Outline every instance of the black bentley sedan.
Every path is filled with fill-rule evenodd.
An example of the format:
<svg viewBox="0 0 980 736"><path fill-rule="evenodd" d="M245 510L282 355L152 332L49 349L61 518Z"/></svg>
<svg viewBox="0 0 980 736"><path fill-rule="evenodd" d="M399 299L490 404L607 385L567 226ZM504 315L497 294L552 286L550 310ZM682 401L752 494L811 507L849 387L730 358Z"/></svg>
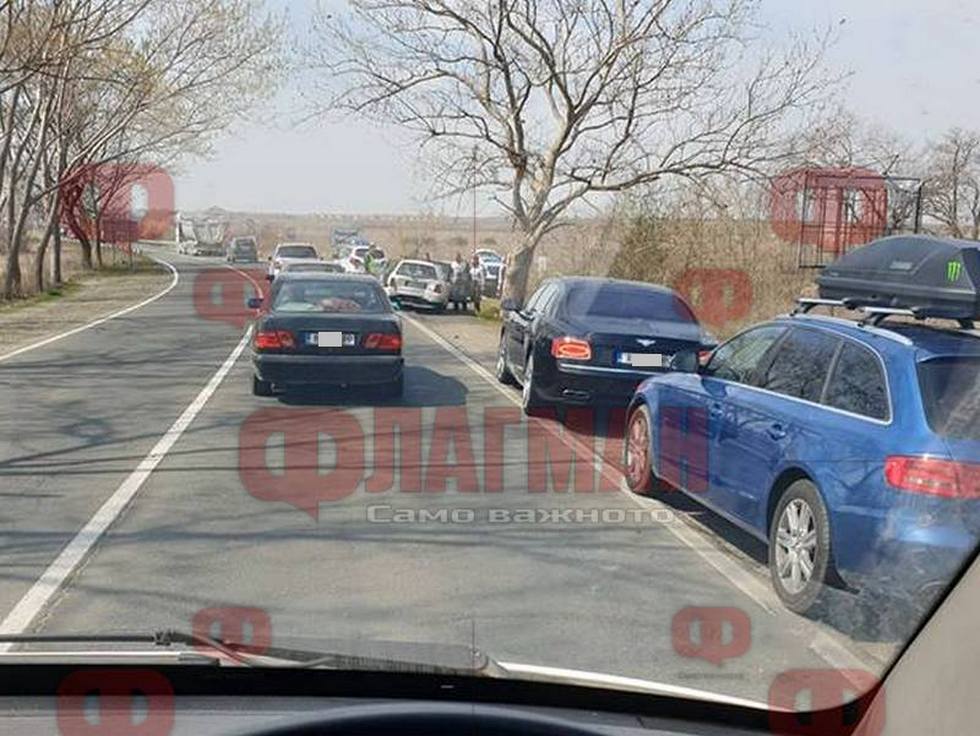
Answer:
<svg viewBox="0 0 980 736"><path fill-rule="evenodd" d="M258 297L249 301L249 307L265 309L254 324L252 340L253 394L260 396L271 396L274 391L313 385L376 386L387 397L401 396L403 389L402 331L400 321L377 279L367 275L300 272L284 274L276 281L266 306Z"/></svg>
<svg viewBox="0 0 980 736"><path fill-rule="evenodd" d="M714 348L715 340L703 330L690 308L678 294L664 286L604 278L570 277L546 280L520 308L507 298L501 304L504 316L495 374L502 383L521 383L523 410L530 415L549 405L571 405L625 404L640 382L651 375L668 369L671 361L696 362L699 351Z"/></svg>

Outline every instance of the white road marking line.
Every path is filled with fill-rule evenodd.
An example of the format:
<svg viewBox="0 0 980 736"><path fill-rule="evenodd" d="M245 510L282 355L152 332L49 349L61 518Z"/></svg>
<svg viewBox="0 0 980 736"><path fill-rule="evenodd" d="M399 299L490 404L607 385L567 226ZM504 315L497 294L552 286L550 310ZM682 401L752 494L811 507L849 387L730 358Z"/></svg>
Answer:
<svg viewBox="0 0 980 736"><path fill-rule="evenodd" d="M882 671L887 663L869 655L867 660L854 654L824 631L818 629L808 647L815 654L839 671L843 671L846 678L859 687L864 686L859 678L849 676L846 670L867 670L874 673Z"/></svg>
<svg viewBox="0 0 980 736"><path fill-rule="evenodd" d="M239 269L233 265L228 264L224 264L226 268L230 269L244 277L252 284L256 291L257 296L262 296L262 289L259 283L248 273Z"/></svg>
<svg viewBox="0 0 980 736"><path fill-rule="evenodd" d="M23 633L82 562L109 527L119 516L214 393L248 344L252 329L248 329L236 346L204 387L132 472L60 553L0 624L0 634ZM0 644L0 652L9 650L12 644Z"/></svg>
<svg viewBox="0 0 980 736"><path fill-rule="evenodd" d="M791 616L782 607L774 591L757 579L755 575L741 566L700 531L687 523L681 521L677 523L664 525L677 539L690 548L734 586L751 599L771 616ZM868 664L837 641L816 624L816 631L808 649L837 669L866 669ZM498 382L493 374L471 357L430 328L408 315L402 314L404 318L424 334L466 365L513 403L520 406L520 401L514 392ZM627 489L620 477L614 481L619 491L641 507L656 510L667 510L675 514L667 505L655 499L637 496ZM579 453L583 452L584 445L574 446L580 442L566 433L562 434L555 431L556 435ZM600 470L606 478L613 479L610 472L599 460Z"/></svg>
<svg viewBox="0 0 980 736"><path fill-rule="evenodd" d="M172 279L170 284L157 294L136 304L130 306L80 326L44 339L1 355L0 362L32 350L45 346L62 339L79 333L134 311L159 299L171 291L179 283L179 275L176 268L170 263L151 256L147 256L156 262L167 267L172 273Z"/></svg>
<svg viewBox="0 0 980 736"><path fill-rule="evenodd" d="M729 556L707 541L701 533L681 522L676 524L665 524L666 528L681 542L692 549L711 566L769 614L774 614L776 609L771 600L774 596L752 574L738 566ZM520 406L520 402L515 393L497 381L494 375L472 358L433 330L412 317L403 314L404 318L423 333L466 365L513 403ZM623 488L620 477L608 469L599 459L600 472L618 488L631 502L642 508L674 512L666 505L654 499L640 497ZM580 441L566 433L560 433L555 430L554 434L580 454L590 458L594 456Z"/></svg>

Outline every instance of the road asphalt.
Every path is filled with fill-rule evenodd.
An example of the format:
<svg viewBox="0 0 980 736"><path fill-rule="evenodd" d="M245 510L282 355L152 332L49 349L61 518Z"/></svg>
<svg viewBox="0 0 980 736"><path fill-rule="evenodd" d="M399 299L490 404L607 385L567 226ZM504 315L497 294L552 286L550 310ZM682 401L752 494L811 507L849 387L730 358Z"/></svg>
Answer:
<svg viewBox="0 0 980 736"><path fill-rule="evenodd" d="M810 621L783 610L769 586L762 546L682 499L643 500L624 491L612 463L586 475L607 442L614 455L617 442L547 420L520 419L517 389L500 386L490 376L497 327L468 315L404 313L406 388L402 401L378 401L368 392L331 391L299 396L255 398L243 337L247 326L234 309L214 310L214 284L238 283L228 292L241 299L244 276L216 259L182 257L163 247L146 247L146 252L174 265L180 280L168 294L124 315L4 360L0 356L0 386L5 399L0 424L0 630L57 633L194 627L196 616L261 617L270 624L272 642L288 637L474 644L496 660L629 676L765 701L772 678L790 668L856 668L879 672L894 647L886 628L870 627L845 594L826 620ZM386 454L391 425L400 425L401 450ZM574 466L573 488L555 488Z"/></svg>

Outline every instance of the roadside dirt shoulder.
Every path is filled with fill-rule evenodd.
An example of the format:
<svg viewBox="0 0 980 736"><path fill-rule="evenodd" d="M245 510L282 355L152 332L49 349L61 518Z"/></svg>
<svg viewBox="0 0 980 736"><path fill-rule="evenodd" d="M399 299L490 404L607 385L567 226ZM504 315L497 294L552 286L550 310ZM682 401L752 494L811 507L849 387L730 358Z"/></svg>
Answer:
<svg viewBox="0 0 980 736"><path fill-rule="evenodd" d="M60 296L45 295L28 301L0 306L0 356L24 346L101 318L151 297L168 286L172 280L171 271L151 263L135 273L123 272L98 273L71 282L64 287Z"/></svg>

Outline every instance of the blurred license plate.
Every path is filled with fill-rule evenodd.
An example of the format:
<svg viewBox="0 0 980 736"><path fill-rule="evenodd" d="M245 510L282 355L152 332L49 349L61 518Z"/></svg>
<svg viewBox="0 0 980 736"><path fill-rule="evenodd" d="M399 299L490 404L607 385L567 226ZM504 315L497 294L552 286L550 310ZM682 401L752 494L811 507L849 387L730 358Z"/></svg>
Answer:
<svg viewBox="0 0 980 736"><path fill-rule="evenodd" d="M636 367L663 367L663 355L658 353L620 353L619 358L620 363Z"/></svg>
<svg viewBox="0 0 980 736"><path fill-rule="evenodd" d="M343 334L340 332L317 332L317 345L322 348L330 348L341 347L343 343Z"/></svg>
<svg viewBox="0 0 980 736"><path fill-rule="evenodd" d="M408 281L406 285L409 288L420 289L424 290L426 286L425 282L415 281Z"/></svg>

